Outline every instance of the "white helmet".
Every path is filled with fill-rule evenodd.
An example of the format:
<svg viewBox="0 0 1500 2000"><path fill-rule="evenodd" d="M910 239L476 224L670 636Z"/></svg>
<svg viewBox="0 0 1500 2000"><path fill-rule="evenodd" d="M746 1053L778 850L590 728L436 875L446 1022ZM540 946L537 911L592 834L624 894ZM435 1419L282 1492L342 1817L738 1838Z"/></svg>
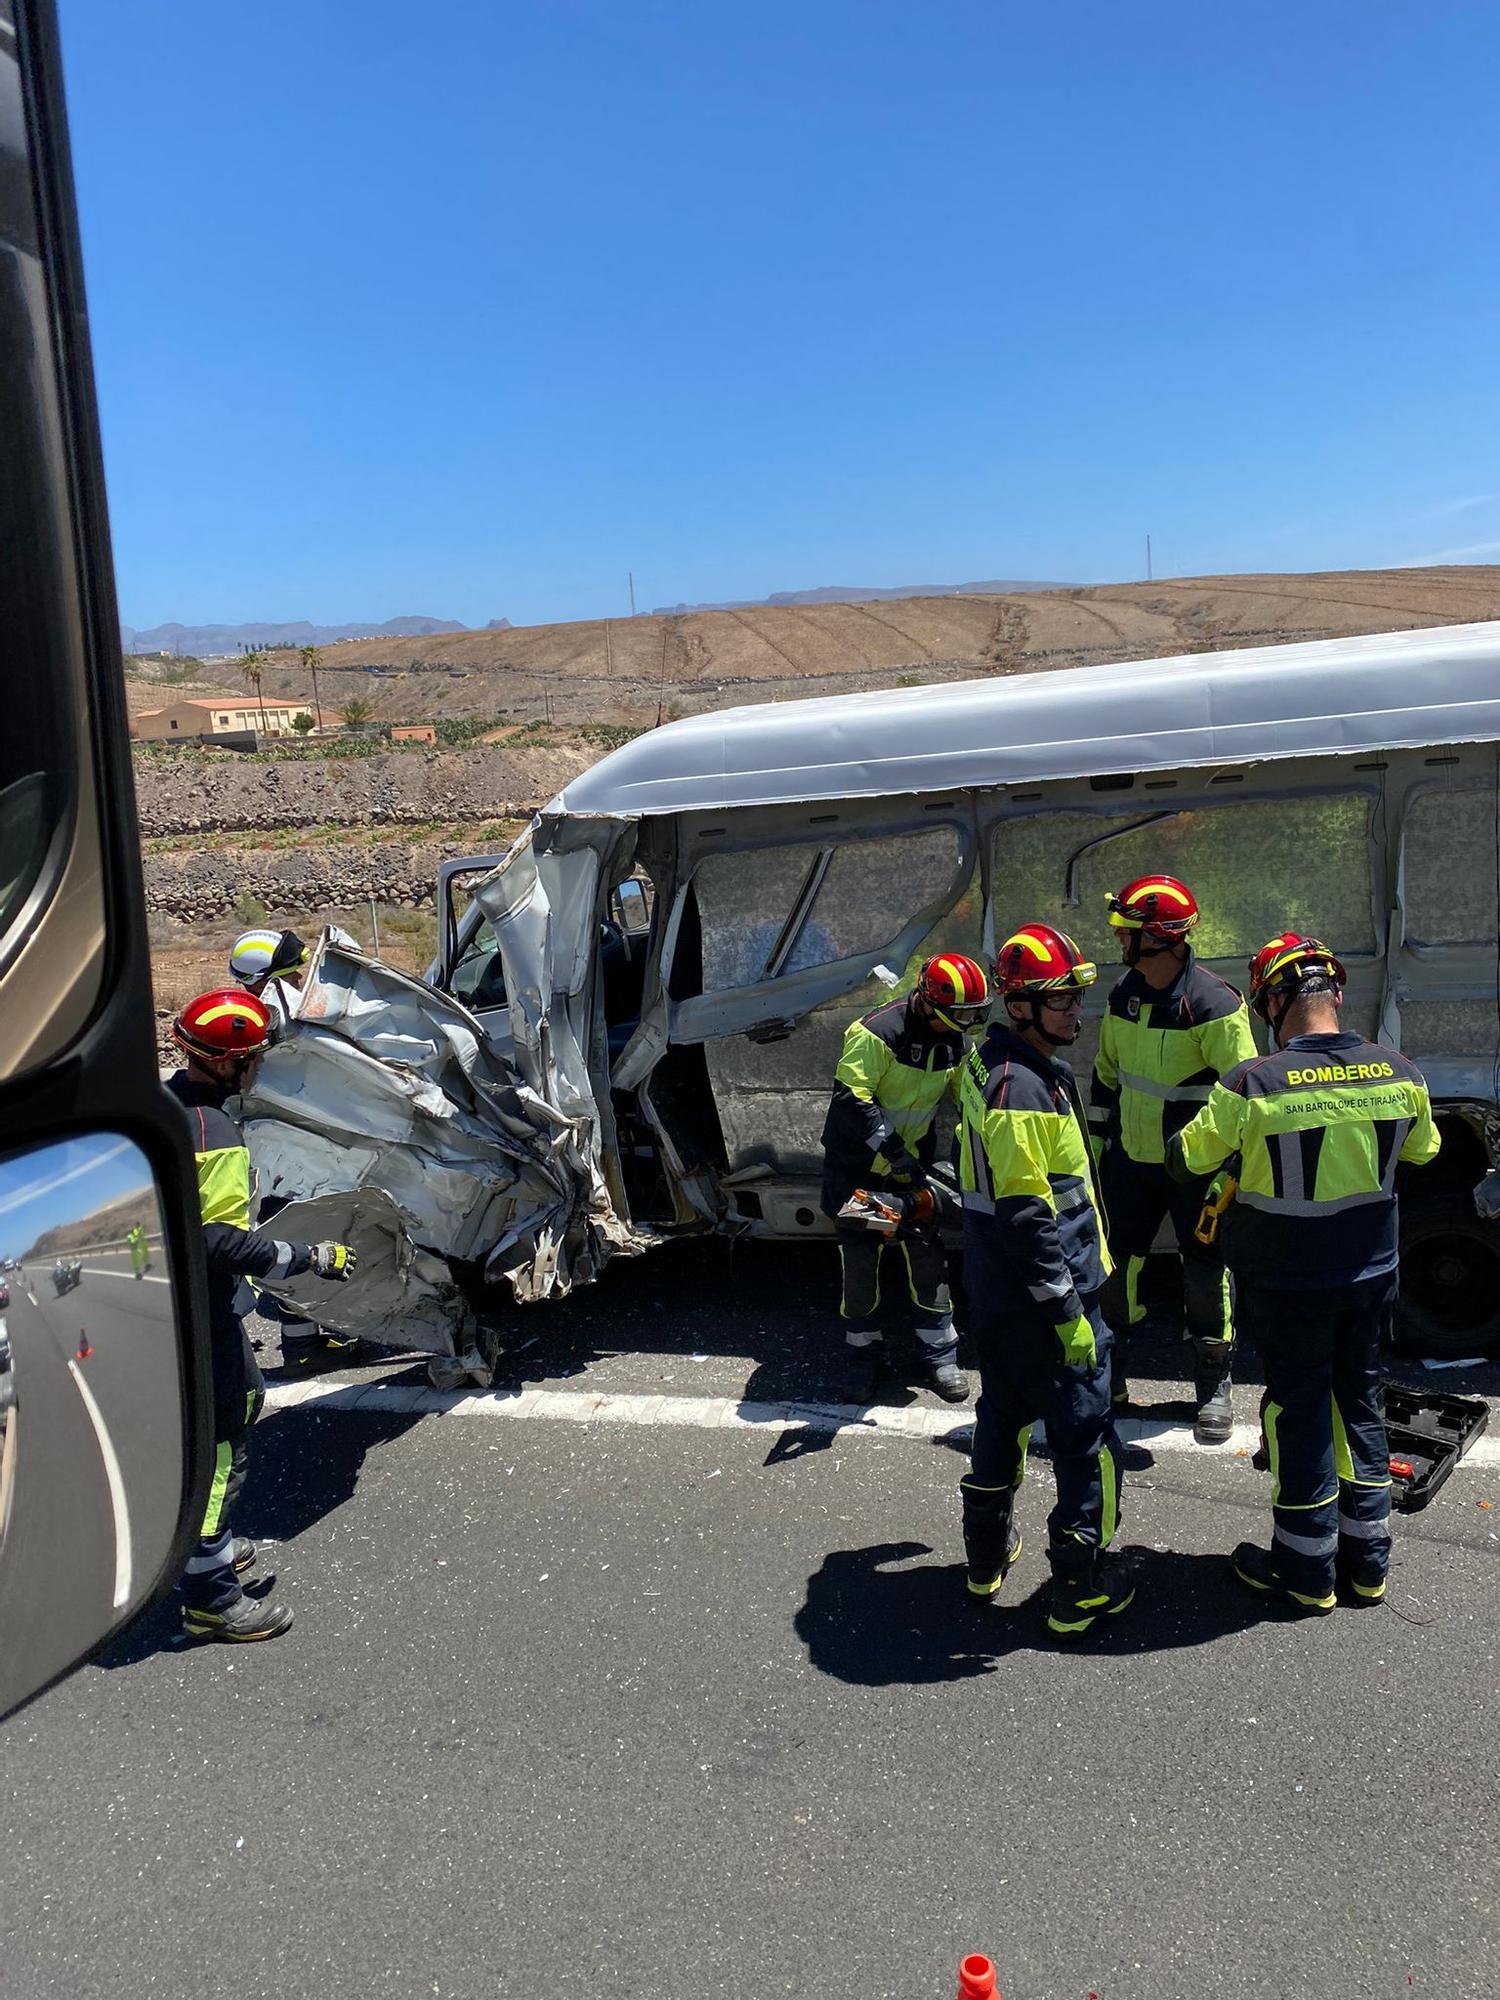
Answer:
<svg viewBox="0 0 1500 2000"><path fill-rule="evenodd" d="M309 953L300 938L291 930L277 932L261 929L242 933L232 948L229 961L229 970L232 977L243 982L259 980L294 970L306 962Z"/></svg>

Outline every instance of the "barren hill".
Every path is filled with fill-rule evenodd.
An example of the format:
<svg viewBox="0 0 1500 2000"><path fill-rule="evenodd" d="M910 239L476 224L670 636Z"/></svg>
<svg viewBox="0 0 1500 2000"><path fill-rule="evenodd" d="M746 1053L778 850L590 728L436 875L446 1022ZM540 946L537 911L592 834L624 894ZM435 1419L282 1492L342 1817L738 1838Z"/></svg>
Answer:
<svg viewBox="0 0 1500 2000"><path fill-rule="evenodd" d="M324 650L319 673L325 709L361 696L383 720L483 714L649 724L658 718L740 703L1122 660L1500 618L1500 566L1193 578L1037 592L706 611L340 644ZM264 680L267 695L308 699L312 685L293 653L272 654Z"/></svg>

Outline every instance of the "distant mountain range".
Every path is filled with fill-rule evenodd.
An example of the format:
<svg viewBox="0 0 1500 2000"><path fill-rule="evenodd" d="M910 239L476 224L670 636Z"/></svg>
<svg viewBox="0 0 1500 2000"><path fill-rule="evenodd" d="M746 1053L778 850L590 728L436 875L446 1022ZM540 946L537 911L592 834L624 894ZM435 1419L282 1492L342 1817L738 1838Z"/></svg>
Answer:
<svg viewBox="0 0 1500 2000"><path fill-rule="evenodd" d="M764 599L698 603L656 607L653 615L672 615L703 611L753 609L768 606L796 606L958 595L985 595L1044 592L1075 587L1055 582L1004 580L992 580L951 584L919 584L895 587L858 587L828 586L790 592L774 592Z"/></svg>
<svg viewBox="0 0 1500 2000"><path fill-rule="evenodd" d="M152 628L121 627L123 650L127 653L182 653L196 656L231 655L252 648L273 648L331 644L342 640L375 637L422 637L470 630L461 622L421 616L406 616L378 622L323 625L302 621L190 626L171 622ZM488 629L504 629L510 624L508 620L495 620Z"/></svg>

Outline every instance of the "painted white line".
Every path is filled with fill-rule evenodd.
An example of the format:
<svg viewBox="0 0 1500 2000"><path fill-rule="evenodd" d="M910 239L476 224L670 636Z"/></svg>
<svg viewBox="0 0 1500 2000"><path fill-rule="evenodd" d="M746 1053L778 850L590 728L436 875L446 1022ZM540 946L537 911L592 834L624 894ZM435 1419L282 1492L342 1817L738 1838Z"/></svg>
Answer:
<svg viewBox="0 0 1500 2000"><path fill-rule="evenodd" d="M331 1386L303 1382L267 1385L266 1411L298 1408L318 1412L389 1412L490 1418L534 1418L589 1423L767 1430L806 1428L849 1435L897 1437L927 1441L960 1441L972 1428L974 1414L914 1405L901 1408L794 1402L751 1402L741 1399L532 1388L520 1391L439 1391L423 1385L385 1382ZM1148 1418L1127 1418L1117 1426L1122 1443L1147 1445L1154 1453L1183 1452L1210 1458L1249 1455L1259 1444L1259 1426L1239 1423L1226 1443L1207 1447L1194 1441L1191 1427ZM1500 1436L1486 1434L1476 1441L1462 1462L1463 1467L1500 1468Z"/></svg>
<svg viewBox="0 0 1500 2000"><path fill-rule="evenodd" d="M169 1279L164 1276L156 1276L149 1273L143 1274L141 1279L137 1280L127 1271L110 1270L96 1267L84 1267L82 1274L109 1277L134 1282L143 1282L161 1284L169 1284Z"/></svg>
<svg viewBox="0 0 1500 2000"><path fill-rule="evenodd" d="M114 1608L120 1609L129 1601L132 1577L132 1550L130 1526L123 1475L102 1415L75 1359L69 1359L67 1365L95 1431L108 1484L114 1517L115 1547Z"/></svg>

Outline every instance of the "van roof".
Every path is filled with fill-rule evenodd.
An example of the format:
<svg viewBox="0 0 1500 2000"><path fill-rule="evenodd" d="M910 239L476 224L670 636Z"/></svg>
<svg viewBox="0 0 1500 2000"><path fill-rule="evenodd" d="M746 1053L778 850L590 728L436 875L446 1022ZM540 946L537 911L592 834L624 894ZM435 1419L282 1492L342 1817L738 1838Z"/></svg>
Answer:
<svg viewBox="0 0 1500 2000"><path fill-rule="evenodd" d="M547 815L645 815L746 805L1002 786L1068 777L1243 764L1267 759L1500 739L1500 622L1487 622L797 701L768 703L693 716L646 732L585 771L545 808Z"/></svg>

